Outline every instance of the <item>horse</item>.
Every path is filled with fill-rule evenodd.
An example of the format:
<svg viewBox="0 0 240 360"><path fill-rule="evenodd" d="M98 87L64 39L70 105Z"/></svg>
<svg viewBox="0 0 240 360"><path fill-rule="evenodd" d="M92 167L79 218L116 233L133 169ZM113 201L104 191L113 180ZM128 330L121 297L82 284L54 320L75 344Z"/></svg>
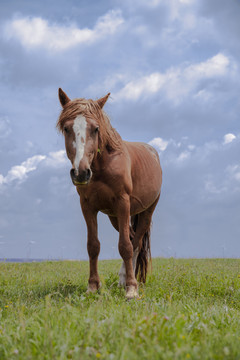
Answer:
<svg viewBox="0 0 240 360"><path fill-rule="evenodd" d="M58 93L62 109L57 124L57 129L64 134L66 151L68 157L72 165L70 176L75 187L80 197L80 204L87 228L87 248L89 257L90 269L87 293L94 292L100 288L100 280L98 272L98 258L100 250L100 243L98 237L97 213L102 212L108 216L112 225L119 233L118 249L123 261L119 274L119 285L126 288L126 299L138 298L138 288L137 277L140 282L145 282L148 268L148 263L151 259L150 238L150 231L152 216L160 196L162 181L162 171L158 154L154 148L145 143L124 141L119 134L112 126L108 117L103 108L111 93L96 100L80 98L71 100L60 87Z"/></svg>

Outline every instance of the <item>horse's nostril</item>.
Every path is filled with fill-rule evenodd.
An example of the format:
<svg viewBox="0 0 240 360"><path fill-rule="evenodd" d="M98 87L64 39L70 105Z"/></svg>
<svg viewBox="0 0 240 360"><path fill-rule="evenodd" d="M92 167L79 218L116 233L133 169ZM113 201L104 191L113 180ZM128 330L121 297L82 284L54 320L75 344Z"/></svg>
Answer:
<svg viewBox="0 0 240 360"><path fill-rule="evenodd" d="M86 171L86 179L89 180L91 176L91 171L92 170L88 169Z"/></svg>
<svg viewBox="0 0 240 360"><path fill-rule="evenodd" d="M75 185L77 181L79 183L84 183L89 181L91 177L92 173L90 168L88 169L83 170L82 172L78 172L76 169L72 168L70 171L70 175L72 180Z"/></svg>
<svg viewBox="0 0 240 360"><path fill-rule="evenodd" d="M70 175L72 179L75 178L75 170L72 168L70 171Z"/></svg>

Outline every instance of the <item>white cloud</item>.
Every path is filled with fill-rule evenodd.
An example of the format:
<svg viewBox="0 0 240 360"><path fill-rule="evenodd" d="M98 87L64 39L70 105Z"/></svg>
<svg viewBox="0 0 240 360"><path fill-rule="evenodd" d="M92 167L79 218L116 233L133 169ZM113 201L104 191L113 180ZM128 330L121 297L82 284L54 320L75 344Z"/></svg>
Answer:
<svg viewBox="0 0 240 360"><path fill-rule="evenodd" d="M143 94L147 92L148 93L155 93L159 91L164 85L166 81L166 76L160 73L153 73L148 76L145 76L136 81L132 81L127 84L126 85L118 94L117 96L134 100L136 100Z"/></svg>
<svg viewBox="0 0 240 360"><path fill-rule="evenodd" d="M227 191L227 187L226 186L222 186L218 187L214 184L213 180L208 179L210 180L205 181L205 190L209 193L213 194L218 195L222 193Z"/></svg>
<svg viewBox="0 0 240 360"><path fill-rule="evenodd" d="M190 5L194 3L196 1L194 0L180 0L180 3L187 4L185 5Z"/></svg>
<svg viewBox="0 0 240 360"><path fill-rule="evenodd" d="M28 173L32 172L37 170L39 164L42 163L49 167L55 168L63 166L67 164L67 159L65 150L60 150L58 151L49 153L48 156L44 155L36 155L27 159L19 165L13 166L8 172L6 176L0 175L0 186L5 184L9 184L17 180L17 183L21 183L25 181L28 177Z"/></svg>
<svg viewBox="0 0 240 360"><path fill-rule="evenodd" d="M168 69L165 73L155 72L149 75L141 77L140 79L130 81L119 91L114 96L116 100L121 99L137 100L141 97L144 97L162 91L163 94L167 99L177 103L183 98L187 96L194 91L202 80L217 78L222 77L229 74L231 69L230 68L231 63L229 58L223 54L219 53L206 61L186 66L186 64ZM201 96L203 93L203 89L201 93L198 89L197 96ZM206 96L204 100L207 100Z"/></svg>
<svg viewBox="0 0 240 360"><path fill-rule="evenodd" d="M131 8L129 9L135 9L140 5L143 7L151 8L155 8L159 6L160 5L165 5L169 7L172 11L175 10L175 11L180 7L183 5L192 5L197 1L195 0L147 0L149 1L143 0L133 0L130 2L125 0L126 4Z"/></svg>
<svg viewBox="0 0 240 360"><path fill-rule="evenodd" d="M159 73L153 73L148 76L145 76L139 79L140 80L132 81L128 82L114 97L117 99L121 99L123 98L133 100L137 100L143 95L154 93L158 92L163 85L165 84L166 80L166 75Z"/></svg>
<svg viewBox="0 0 240 360"><path fill-rule="evenodd" d="M67 26L63 26L56 24L51 24L46 20L39 17L29 17L17 18L7 22L4 28L4 35L6 40L14 39L18 40L22 45L28 49L40 47L55 51L62 51L77 45L85 43L94 43L97 39L108 36L114 33L117 29L124 21L120 10L111 10L103 16L98 19L93 29L86 28L80 29L75 25Z"/></svg>
<svg viewBox="0 0 240 360"><path fill-rule="evenodd" d="M47 166L54 167L60 167L66 164L68 161L65 150L61 150L54 152L50 152L45 162Z"/></svg>
<svg viewBox="0 0 240 360"><path fill-rule="evenodd" d="M158 151L165 151L167 147L169 142L159 137L157 137L153 139L149 142L149 145L153 146Z"/></svg>
<svg viewBox="0 0 240 360"><path fill-rule="evenodd" d="M228 70L228 67L230 62L229 58L224 55L220 53L205 61L197 64L191 65L185 69L185 77L190 80L192 79L211 78L209 77L220 76L225 75Z"/></svg>
<svg viewBox="0 0 240 360"><path fill-rule="evenodd" d="M0 174L0 185L4 184L8 184L14 181L14 180L18 180L18 182L21 182L27 179L27 174L37 169L38 164L43 161L46 157L47 156L40 155L36 155L34 156L29 158L25 161L23 162L19 165L14 166L10 169L5 177L4 176Z"/></svg>
<svg viewBox="0 0 240 360"><path fill-rule="evenodd" d="M230 133L226 134L225 133L223 140L223 144L225 145L231 143L235 138L236 140L236 136L234 134Z"/></svg>
<svg viewBox="0 0 240 360"><path fill-rule="evenodd" d="M230 178L235 180L240 181L240 165L236 164L234 165L230 165L226 168L226 172L230 177Z"/></svg>
<svg viewBox="0 0 240 360"><path fill-rule="evenodd" d="M191 153L188 151L184 151L182 152L181 152L177 159L178 162L181 162L186 160L190 157Z"/></svg>
<svg viewBox="0 0 240 360"><path fill-rule="evenodd" d="M204 102L208 102L214 95L209 91L205 89L201 89L201 90L197 92L194 96L194 98L199 99Z"/></svg>

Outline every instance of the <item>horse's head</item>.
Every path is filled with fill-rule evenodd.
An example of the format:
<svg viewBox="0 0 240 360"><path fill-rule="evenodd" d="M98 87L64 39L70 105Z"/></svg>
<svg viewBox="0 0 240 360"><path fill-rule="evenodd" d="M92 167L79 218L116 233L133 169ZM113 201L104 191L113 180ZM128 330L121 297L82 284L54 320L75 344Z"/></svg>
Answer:
<svg viewBox="0 0 240 360"><path fill-rule="evenodd" d="M91 166L99 151L99 124L95 116L91 116L91 111L90 113L86 111L87 101L83 99L79 99L71 101L68 96L64 93L62 89L59 89L59 99L63 109L60 120L62 116L62 121L60 126L65 138L65 143L67 155L72 164L72 168L70 174L74 185L85 185L90 181L92 174ZM104 97L93 102L97 110L101 111L110 94L109 94Z"/></svg>

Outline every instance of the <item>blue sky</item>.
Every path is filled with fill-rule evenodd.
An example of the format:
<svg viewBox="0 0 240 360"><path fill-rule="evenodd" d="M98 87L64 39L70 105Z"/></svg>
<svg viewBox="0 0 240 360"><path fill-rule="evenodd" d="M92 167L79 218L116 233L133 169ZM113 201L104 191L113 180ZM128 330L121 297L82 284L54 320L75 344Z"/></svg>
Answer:
<svg viewBox="0 0 240 360"><path fill-rule="evenodd" d="M240 1L205 0L95 1L9 1L1 0L0 5L0 166L0 257L18 257L87 259L86 242L86 228L80 209L78 196L69 176L71 165L65 155L63 138L56 130L55 126L60 110L57 94L58 87L62 87L71 98L82 97L96 99L111 91L111 96L105 108L111 119L113 125L125 140L149 142L159 151L163 170L163 185L161 198L153 218L152 241L152 256L200 257L240 257L240 132L239 128L240 108L240 21ZM117 247L118 237L105 215L99 215L99 235L101 243L101 258L119 257Z"/></svg>

